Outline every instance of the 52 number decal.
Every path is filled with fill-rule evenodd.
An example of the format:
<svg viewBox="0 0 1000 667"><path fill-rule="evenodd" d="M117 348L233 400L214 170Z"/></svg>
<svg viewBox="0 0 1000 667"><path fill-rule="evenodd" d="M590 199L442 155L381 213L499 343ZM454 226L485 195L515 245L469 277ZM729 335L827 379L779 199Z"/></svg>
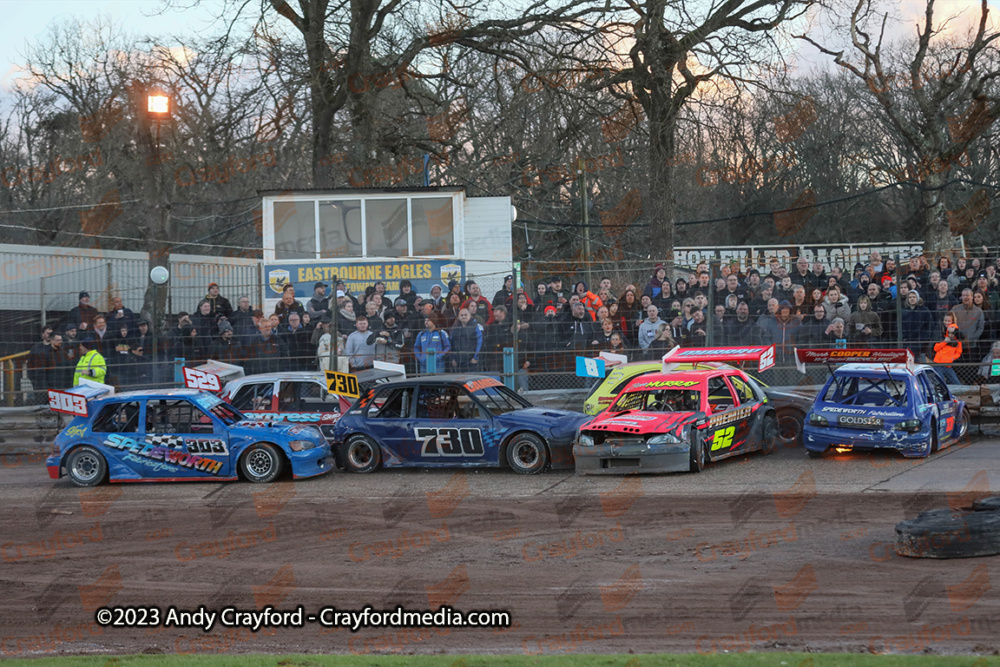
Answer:
<svg viewBox="0 0 1000 667"><path fill-rule="evenodd" d="M716 431L713 437L711 449L713 451L726 448L731 447L733 438L735 433L735 426L730 426Z"/></svg>
<svg viewBox="0 0 1000 667"><path fill-rule="evenodd" d="M422 442L421 457L440 457L483 456L484 448L481 431L474 428L416 428L416 438Z"/></svg>

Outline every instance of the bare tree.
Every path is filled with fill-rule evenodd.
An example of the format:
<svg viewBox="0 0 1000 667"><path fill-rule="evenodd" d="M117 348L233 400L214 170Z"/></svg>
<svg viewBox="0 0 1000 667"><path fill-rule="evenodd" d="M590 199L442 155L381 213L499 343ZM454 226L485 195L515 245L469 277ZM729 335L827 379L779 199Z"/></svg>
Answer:
<svg viewBox="0 0 1000 667"><path fill-rule="evenodd" d="M1000 114L1000 90L997 83L1000 72L1000 60L996 45L1000 32L989 28L987 0L982 0L977 25L964 37L948 33L955 17L935 21L935 0L927 0L922 25L917 25L917 37L914 43L896 46L886 41L887 13L880 13L871 0L858 0L849 17L850 49L837 50L823 45L807 35L799 36L834 58L837 64L864 82L890 125L902 138L913 162L900 180L914 182L920 189L922 233L926 253L936 254L953 250L955 241L946 206L946 186L972 143L987 131Z"/></svg>

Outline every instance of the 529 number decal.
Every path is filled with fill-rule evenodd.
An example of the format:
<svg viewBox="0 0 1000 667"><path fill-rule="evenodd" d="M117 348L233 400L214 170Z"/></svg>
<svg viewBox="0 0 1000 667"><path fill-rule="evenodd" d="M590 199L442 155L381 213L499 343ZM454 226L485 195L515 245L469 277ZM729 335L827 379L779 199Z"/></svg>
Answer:
<svg viewBox="0 0 1000 667"><path fill-rule="evenodd" d="M481 431L474 428L416 428L416 438L422 442L421 451L421 456L425 457L474 456L483 456L484 448Z"/></svg>
<svg viewBox="0 0 1000 667"><path fill-rule="evenodd" d="M203 390L213 392L221 391L221 385L219 377L214 374L201 371L194 368L184 367L183 372L186 387L192 389Z"/></svg>
<svg viewBox="0 0 1000 667"><path fill-rule="evenodd" d="M731 447L735 431L735 426L730 426L719 430L713 435L711 450L714 451L720 449Z"/></svg>

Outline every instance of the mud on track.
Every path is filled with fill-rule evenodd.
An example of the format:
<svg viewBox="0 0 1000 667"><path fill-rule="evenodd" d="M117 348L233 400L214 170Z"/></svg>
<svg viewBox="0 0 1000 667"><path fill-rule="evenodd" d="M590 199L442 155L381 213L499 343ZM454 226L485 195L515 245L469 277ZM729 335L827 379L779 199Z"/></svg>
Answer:
<svg viewBox="0 0 1000 667"><path fill-rule="evenodd" d="M937 653L995 653L1000 646L1000 558L943 561L902 559L892 553L893 523L926 508L963 501L961 495L925 493L828 493L798 452L751 464L781 467L783 458L803 465L795 480L739 493L712 494L713 481L738 469L707 470L701 494L669 494L671 477L603 479L585 483L571 475L552 474L526 481L503 471L384 473L366 478L336 474L319 479L262 486L210 483L116 486L85 490L49 480L39 463L0 467L3 566L0 572L0 654L4 657L62 653L225 652L452 653L689 652L790 650ZM322 606L426 609L447 603L460 610L506 609L515 623L509 630L366 629L356 633L311 625L297 630L248 630L102 629L94 625L94 610L101 605L152 605L180 607L306 608L307 613Z"/></svg>

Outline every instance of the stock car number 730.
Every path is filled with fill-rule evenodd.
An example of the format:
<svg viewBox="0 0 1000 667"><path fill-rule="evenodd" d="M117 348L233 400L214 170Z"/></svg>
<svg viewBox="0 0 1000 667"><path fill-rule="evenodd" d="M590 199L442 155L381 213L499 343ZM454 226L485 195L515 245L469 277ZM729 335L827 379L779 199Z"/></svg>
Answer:
<svg viewBox="0 0 1000 667"><path fill-rule="evenodd" d="M429 457L444 456L482 456L484 452L483 440L481 430L476 428L416 428L416 439L421 441L421 456Z"/></svg>

